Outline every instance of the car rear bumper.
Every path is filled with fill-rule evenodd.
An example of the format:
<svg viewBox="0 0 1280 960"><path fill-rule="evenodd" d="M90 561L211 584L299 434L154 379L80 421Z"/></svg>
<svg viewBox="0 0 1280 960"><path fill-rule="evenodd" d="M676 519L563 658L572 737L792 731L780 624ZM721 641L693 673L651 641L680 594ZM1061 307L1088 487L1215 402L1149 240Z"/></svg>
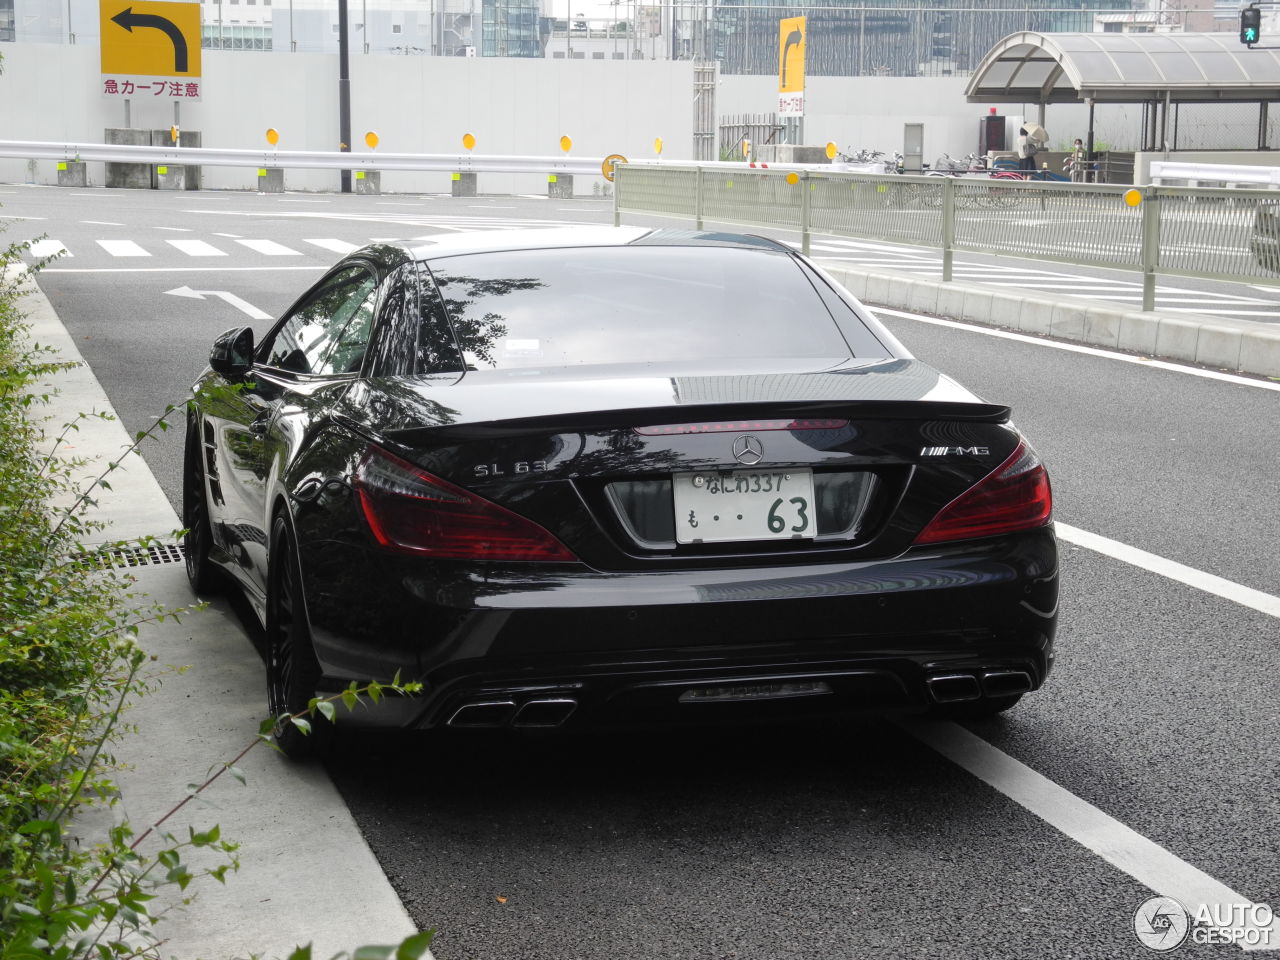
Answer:
<svg viewBox="0 0 1280 960"><path fill-rule="evenodd" d="M525 712L525 704L570 699L569 724L609 717L675 719L711 716L734 699L686 695L693 690L758 687L756 701L792 700L870 709L923 707L952 691L979 696L1039 688L1052 667L1058 588L1057 548L1051 527L1016 535L913 550L894 560L870 563L631 574L589 574L569 569L530 576L528 568L478 571L399 561L369 580L370 600L357 609L332 601L323 577L311 586L309 605L318 656L332 690L366 679L421 679L424 695L352 715L377 725L423 727L445 725L523 725L522 714L554 718L560 706ZM459 723L457 712L471 704L510 704L489 711L491 723ZM811 692L820 683L829 693Z"/></svg>

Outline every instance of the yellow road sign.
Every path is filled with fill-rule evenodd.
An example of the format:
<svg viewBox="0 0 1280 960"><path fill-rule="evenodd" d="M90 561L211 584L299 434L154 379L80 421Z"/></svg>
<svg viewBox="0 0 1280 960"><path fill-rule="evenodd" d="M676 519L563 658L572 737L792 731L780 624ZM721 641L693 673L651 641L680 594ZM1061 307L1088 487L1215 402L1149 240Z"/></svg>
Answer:
<svg viewBox="0 0 1280 960"><path fill-rule="evenodd" d="M794 17L780 20L779 37L779 85L778 89L780 93L803 93L805 78L806 17Z"/></svg>
<svg viewBox="0 0 1280 960"><path fill-rule="evenodd" d="M626 157L620 154L615 153L608 156L602 161L602 173L606 180L610 182L614 182L615 172L614 165L617 163L627 163Z"/></svg>
<svg viewBox="0 0 1280 960"><path fill-rule="evenodd" d="M102 74L153 77L199 78L201 74L201 11L199 3L162 2L155 0L100 0L101 70Z"/></svg>

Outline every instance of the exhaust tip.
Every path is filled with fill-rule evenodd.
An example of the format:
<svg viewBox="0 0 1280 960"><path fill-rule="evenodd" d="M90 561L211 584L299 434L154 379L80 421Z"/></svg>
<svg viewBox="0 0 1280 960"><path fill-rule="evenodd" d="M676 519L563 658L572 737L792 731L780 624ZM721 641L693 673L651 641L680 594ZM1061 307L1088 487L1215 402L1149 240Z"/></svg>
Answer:
<svg viewBox="0 0 1280 960"><path fill-rule="evenodd" d="M937 674L926 678L926 685L933 700L938 703L949 703L976 700L982 696L982 691L977 677L971 674Z"/></svg>
<svg viewBox="0 0 1280 960"><path fill-rule="evenodd" d="M982 686L984 694L989 697L997 697L1021 694L1031 691L1033 684L1030 676L1026 671L1012 670L986 671L982 674Z"/></svg>
<svg viewBox="0 0 1280 960"><path fill-rule="evenodd" d="M473 728L485 728L506 726L512 719L516 711L515 703L509 699L500 701L487 701L464 704L456 710L446 723L450 727Z"/></svg>
<svg viewBox="0 0 1280 960"><path fill-rule="evenodd" d="M523 704L515 714L512 726L524 728L548 728L557 727L564 723L577 708L577 701L570 698L533 699Z"/></svg>

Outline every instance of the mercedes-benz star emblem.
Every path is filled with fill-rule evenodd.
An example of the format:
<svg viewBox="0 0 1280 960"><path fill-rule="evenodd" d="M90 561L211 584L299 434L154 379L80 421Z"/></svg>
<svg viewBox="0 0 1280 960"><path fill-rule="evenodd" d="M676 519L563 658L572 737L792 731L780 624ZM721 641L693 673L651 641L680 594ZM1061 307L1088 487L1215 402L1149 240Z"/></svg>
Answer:
<svg viewBox="0 0 1280 960"><path fill-rule="evenodd" d="M736 459L744 465L755 465L763 459L763 447L761 443L754 435L742 435L735 439L732 446L732 451Z"/></svg>

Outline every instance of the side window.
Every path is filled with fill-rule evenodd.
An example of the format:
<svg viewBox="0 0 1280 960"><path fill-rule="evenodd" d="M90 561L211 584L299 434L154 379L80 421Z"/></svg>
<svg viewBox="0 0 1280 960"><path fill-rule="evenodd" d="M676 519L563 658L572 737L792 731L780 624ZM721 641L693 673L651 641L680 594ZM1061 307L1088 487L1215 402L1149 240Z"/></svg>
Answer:
<svg viewBox="0 0 1280 960"><path fill-rule="evenodd" d="M286 321L268 347L267 365L303 374L328 375L359 371L371 332L377 286L374 277L363 267L351 267L333 276L307 298Z"/></svg>

